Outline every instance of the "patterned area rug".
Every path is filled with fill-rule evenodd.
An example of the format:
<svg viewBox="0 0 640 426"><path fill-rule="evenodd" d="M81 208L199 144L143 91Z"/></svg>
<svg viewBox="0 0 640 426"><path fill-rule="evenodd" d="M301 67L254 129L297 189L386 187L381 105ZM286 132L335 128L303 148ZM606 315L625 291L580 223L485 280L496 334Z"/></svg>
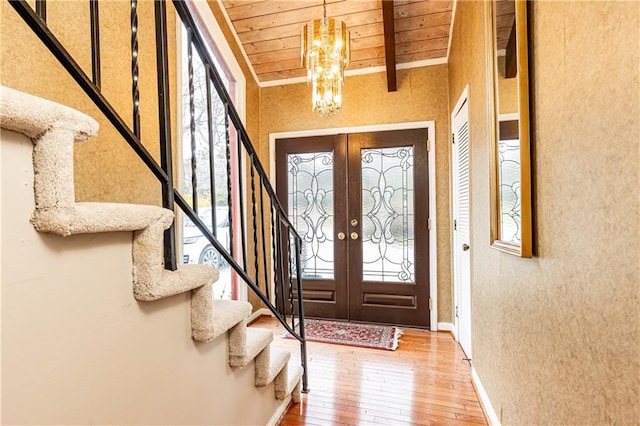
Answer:
<svg viewBox="0 0 640 426"><path fill-rule="evenodd" d="M307 341L319 342L388 350L395 350L398 346L398 339L402 335L403 331L397 327L393 326L374 325L322 320L316 319L305 319L305 336ZM291 338L289 334L285 332L282 336Z"/></svg>

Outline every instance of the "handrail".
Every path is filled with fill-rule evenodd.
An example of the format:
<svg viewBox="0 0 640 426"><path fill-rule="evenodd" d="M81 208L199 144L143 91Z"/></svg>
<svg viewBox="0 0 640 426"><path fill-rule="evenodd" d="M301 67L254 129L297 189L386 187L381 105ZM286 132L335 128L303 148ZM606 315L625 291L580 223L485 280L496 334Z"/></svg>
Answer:
<svg viewBox="0 0 640 426"><path fill-rule="evenodd" d="M197 214L198 206L197 193L194 189L192 208L173 183L167 42L166 0L154 1L156 32L156 55L161 165L155 160L141 142L138 108L138 55L137 0L131 0L132 50L132 85L134 128L128 126L101 92L101 75L99 29L99 0L89 0L91 40L92 78L87 75L46 25L47 0L36 0L36 11L24 0L8 0L11 5L74 79L161 183L163 206L169 209L180 208L236 273L270 310L286 330L300 342L303 373L303 392L308 392L306 344L304 329L300 260L302 240L289 219L272 186L256 151L208 52L204 39L186 3L179 0L171 1L178 15L190 34L189 49L195 48L206 69L207 105L210 154L213 148L210 88L211 83L224 106L225 116L226 170L228 177L228 203L231 208L233 185L230 178L231 164L231 125L235 129L239 168L241 172L243 160L251 175L251 207L255 277L247 267L244 215L245 211L244 195L240 190L240 221L243 266L236 259L238 252L231 235L229 251L216 237L215 190L213 183L213 157L211 153L210 161L213 233ZM175 230L173 225L165 233L165 268L176 270ZM267 237L272 239L273 281L275 285L274 303L269 295L266 243ZM259 190L260 210L258 215L256 190ZM294 281L298 295L296 307L294 303ZM229 207L230 233L234 218ZM265 214L265 192L269 203L267 216ZM264 262L261 272L258 258L261 253ZM260 288L260 279L264 279L265 293ZM262 236L260 248L258 242L258 232ZM241 157L242 149L246 152L246 158ZM265 224L271 231L265 233ZM243 176L238 186L242 188ZM256 173L258 184L256 189Z"/></svg>

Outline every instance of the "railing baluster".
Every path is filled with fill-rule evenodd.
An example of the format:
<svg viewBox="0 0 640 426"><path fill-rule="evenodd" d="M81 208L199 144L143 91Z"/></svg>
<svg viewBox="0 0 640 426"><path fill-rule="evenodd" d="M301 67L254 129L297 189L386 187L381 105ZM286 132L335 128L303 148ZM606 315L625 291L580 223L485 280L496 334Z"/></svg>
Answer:
<svg viewBox="0 0 640 426"><path fill-rule="evenodd" d="M269 290L267 259L266 245L265 224L264 198L263 193L264 195L263 187L264 185L262 176L260 176L260 201L261 223L262 249L263 257L263 267L264 275L265 293L267 298L270 299Z"/></svg>
<svg viewBox="0 0 640 426"><path fill-rule="evenodd" d="M276 229L275 220L276 212L274 208L273 200L269 197L270 203L271 230L272 247L273 277L272 281L274 286L274 293L277 292L278 272L278 262L276 240ZM277 299L274 299L274 303L277 303Z"/></svg>
<svg viewBox="0 0 640 426"><path fill-rule="evenodd" d="M225 135L226 155L227 159L226 163L227 169L227 197L229 229L229 252L232 258L235 254L235 248L233 226L232 201L232 192L231 169L231 144L229 120L228 110L229 106L228 102L224 102L225 122Z"/></svg>
<svg viewBox="0 0 640 426"><path fill-rule="evenodd" d="M100 38L99 15L99 7L98 0L89 0L90 10L91 43L92 69L92 80L96 87L101 88L101 76L100 53Z"/></svg>
<svg viewBox="0 0 640 426"><path fill-rule="evenodd" d="M205 86L206 90L207 113L208 136L210 171L210 188L212 231L213 235L217 237L217 219L216 188L215 167L214 132L212 99L210 78L211 80L212 69L210 65L205 66L206 77L205 75L206 82Z"/></svg>
<svg viewBox="0 0 640 426"><path fill-rule="evenodd" d="M308 379L307 356L304 318L303 291L301 281L302 269L300 261L301 246L302 242L298 236L295 236L296 256L297 285L298 297L299 332L301 347L301 361L303 369L302 384L302 392L307 393L309 392L308 383Z"/></svg>
<svg viewBox="0 0 640 426"><path fill-rule="evenodd" d="M293 282L293 271L291 243L291 231L287 226L287 241L288 265L288 283L289 281L288 295L290 306L292 324L292 328L296 329L295 328L295 318L294 305Z"/></svg>
<svg viewBox="0 0 640 426"><path fill-rule="evenodd" d="M256 187L255 182L254 155L250 155L250 160L251 189L252 213L253 238L254 256L255 282L258 288L260 287L259 282L259 262L258 243L257 220L256 196L255 191Z"/></svg>
<svg viewBox="0 0 640 426"><path fill-rule="evenodd" d="M198 214L197 173L196 140L195 107L194 81L193 58L192 31L189 27L187 30L187 45L188 67L188 80L189 102L190 124L191 157L191 173L192 195L192 202L193 210Z"/></svg>
<svg viewBox="0 0 640 426"><path fill-rule="evenodd" d="M246 239L245 225L244 214L244 199L242 195L242 190L244 187L244 168L242 162L242 149L243 145L240 132L238 132L237 139L237 157L239 189L239 209L241 213L241 217L239 218L240 224L241 237L242 257L243 264L245 271L247 268L247 262Z"/></svg>
<svg viewBox="0 0 640 426"><path fill-rule="evenodd" d="M167 180L161 180L163 207L171 210L175 208L174 202L172 160L171 125L170 98L167 38L166 7L164 2L154 2L154 10L156 30L156 53L158 102L160 151L162 170L166 172ZM175 220L170 227L164 233L164 256L165 268L171 270L177 270L175 238Z"/></svg>
<svg viewBox="0 0 640 426"><path fill-rule="evenodd" d="M35 3L36 8L36 12L39 17L44 21L46 22L47 18L46 4L46 0L36 0L36 5Z"/></svg>
<svg viewBox="0 0 640 426"><path fill-rule="evenodd" d="M140 103L139 86L138 48L138 31L137 0L131 0L131 12L130 16L131 26L131 50L132 58L131 62L132 84L133 117L133 124L132 129L134 134L140 139L140 120L139 107Z"/></svg>
<svg viewBox="0 0 640 426"><path fill-rule="evenodd" d="M286 318L285 286L285 276L284 259L283 246L282 225L280 216L280 212L278 212L277 223L278 226L277 231L278 257L279 261L279 287L278 285L279 296L280 296L276 302L280 301L280 310L282 314Z"/></svg>

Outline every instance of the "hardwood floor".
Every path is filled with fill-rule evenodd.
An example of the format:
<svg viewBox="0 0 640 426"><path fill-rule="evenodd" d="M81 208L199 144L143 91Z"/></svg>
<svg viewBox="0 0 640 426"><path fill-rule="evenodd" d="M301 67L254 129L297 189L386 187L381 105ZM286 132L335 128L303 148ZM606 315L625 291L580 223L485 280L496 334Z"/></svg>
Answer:
<svg viewBox="0 0 640 426"><path fill-rule="evenodd" d="M292 404L281 425L464 425L487 424L471 381L470 368L462 350L448 332L432 332L414 329L405 329L397 351L389 351L311 342L307 344L310 393L303 395L301 404ZM280 337L281 328L274 318L262 317L251 325L276 330L275 346L292 350L292 359L299 360L299 345L297 341Z"/></svg>

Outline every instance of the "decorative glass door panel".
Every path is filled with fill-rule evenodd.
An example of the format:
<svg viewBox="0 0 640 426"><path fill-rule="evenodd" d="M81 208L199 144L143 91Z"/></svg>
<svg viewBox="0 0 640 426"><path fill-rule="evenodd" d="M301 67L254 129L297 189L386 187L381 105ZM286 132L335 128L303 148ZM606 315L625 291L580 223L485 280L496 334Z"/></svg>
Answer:
<svg viewBox="0 0 640 426"><path fill-rule="evenodd" d="M362 266L363 280L368 281L395 282L414 282L415 276L414 268L415 264L413 224L414 201L413 176L413 147L399 147L398 148L362 149L361 154L362 207L362 231L363 257Z"/></svg>
<svg viewBox="0 0 640 426"><path fill-rule="evenodd" d="M302 238L302 252L301 261L302 277L309 279L334 279L334 236L333 179L333 152L318 152L314 153L287 154L288 184L288 217Z"/></svg>

